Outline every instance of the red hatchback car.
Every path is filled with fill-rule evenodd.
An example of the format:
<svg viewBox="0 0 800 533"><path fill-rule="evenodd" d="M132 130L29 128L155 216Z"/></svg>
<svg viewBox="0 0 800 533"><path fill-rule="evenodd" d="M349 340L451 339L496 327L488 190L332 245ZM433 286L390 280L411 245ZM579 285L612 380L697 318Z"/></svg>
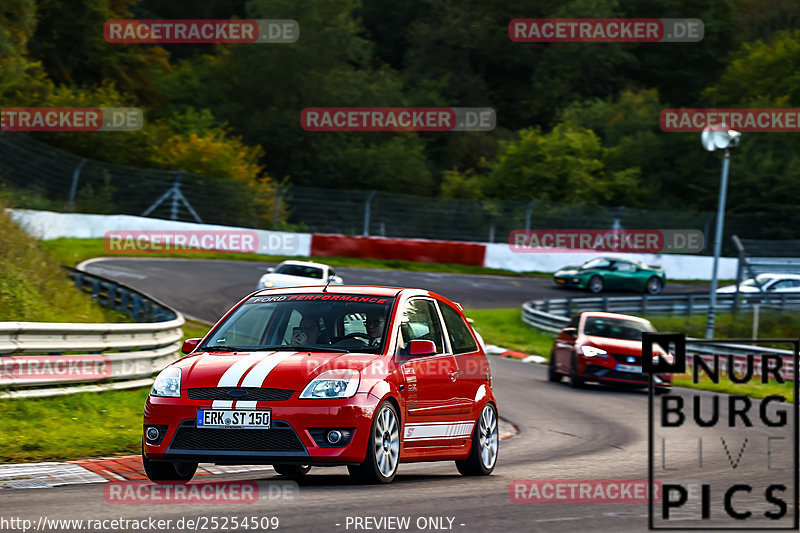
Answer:
<svg viewBox="0 0 800 533"><path fill-rule="evenodd" d="M640 387L649 386L649 377L642 372L642 347L641 336L642 332L652 332L656 330L648 320L630 315L602 312L584 312L573 317L568 326L560 331L554 343L551 353L548 375L550 381L557 382L565 375L569 376L571 387L580 387L587 381L603 382L611 384ZM671 387L671 375L655 375L654 379L657 392L663 392Z"/></svg>
<svg viewBox="0 0 800 533"><path fill-rule="evenodd" d="M303 476L311 466L347 465L351 475L366 482L392 482L400 462L454 460L463 475L488 475L494 468L498 452L498 412L487 357L458 305L438 295L425 290L341 285L333 287L308 287L264 290L251 294L231 309L203 339L187 339L183 351L190 354L167 367L156 378L144 411L143 462L148 477L155 482L191 480L200 461L221 464L272 464L279 474L295 478Z"/></svg>

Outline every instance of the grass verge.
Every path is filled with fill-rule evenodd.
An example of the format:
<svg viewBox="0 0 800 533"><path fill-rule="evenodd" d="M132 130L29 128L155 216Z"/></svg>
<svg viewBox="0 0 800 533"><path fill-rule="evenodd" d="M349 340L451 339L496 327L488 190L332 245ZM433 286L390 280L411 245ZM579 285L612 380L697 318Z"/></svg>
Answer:
<svg viewBox="0 0 800 533"><path fill-rule="evenodd" d="M482 310L471 310L465 311L466 316L474 320L473 326L483 338L487 344L493 344L521 352L548 357L553 343L554 336L534 330L521 321L521 309L510 309Z"/></svg>

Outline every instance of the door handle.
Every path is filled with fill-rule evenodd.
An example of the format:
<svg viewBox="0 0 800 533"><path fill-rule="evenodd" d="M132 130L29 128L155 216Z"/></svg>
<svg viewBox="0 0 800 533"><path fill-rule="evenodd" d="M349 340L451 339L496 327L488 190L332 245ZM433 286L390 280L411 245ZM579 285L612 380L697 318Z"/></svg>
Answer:
<svg viewBox="0 0 800 533"><path fill-rule="evenodd" d="M459 371L455 370L456 371L452 371L449 373L450 379L453 383L454 382L458 379Z"/></svg>

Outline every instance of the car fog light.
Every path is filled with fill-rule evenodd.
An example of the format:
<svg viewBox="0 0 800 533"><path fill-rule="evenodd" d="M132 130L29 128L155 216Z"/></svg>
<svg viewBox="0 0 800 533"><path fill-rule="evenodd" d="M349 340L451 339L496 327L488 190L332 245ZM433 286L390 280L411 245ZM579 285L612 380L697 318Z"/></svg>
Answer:
<svg viewBox="0 0 800 533"><path fill-rule="evenodd" d="M337 430L333 430L328 432L327 437L326 436L328 443L329 443L334 445L340 442L342 438L342 433Z"/></svg>
<svg viewBox="0 0 800 533"><path fill-rule="evenodd" d="M160 434L159 430L155 427L149 427L146 431L146 436L147 440L152 441L154 441L158 440Z"/></svg>

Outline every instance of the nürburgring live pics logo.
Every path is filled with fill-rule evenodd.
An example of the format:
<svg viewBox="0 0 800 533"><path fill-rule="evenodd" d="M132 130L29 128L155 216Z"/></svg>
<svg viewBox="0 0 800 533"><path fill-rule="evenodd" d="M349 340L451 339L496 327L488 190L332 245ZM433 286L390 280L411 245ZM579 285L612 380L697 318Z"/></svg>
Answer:
<svg viewBox="0 0 800 533"><path fill-rule="evenodd" d="M729 340L691 340L690 356L687 361L687 344L685 334L643 333L643 372L650 374L648 414L648 462L650 495L657 477L660 487L660 500L648 499L649 530L798 530L798 507L798 354L800 343L799 339ZM724 386L726 394L692 389L655 396L654 374L686 374L687 362L690 366L693 383L710 382ZM745 356L732 356L726 345L770 345ZM773 347L791 346L791 356ZM792 390L794 402L786 401ZM757 392L761 399L750 397Z"/></svg>

